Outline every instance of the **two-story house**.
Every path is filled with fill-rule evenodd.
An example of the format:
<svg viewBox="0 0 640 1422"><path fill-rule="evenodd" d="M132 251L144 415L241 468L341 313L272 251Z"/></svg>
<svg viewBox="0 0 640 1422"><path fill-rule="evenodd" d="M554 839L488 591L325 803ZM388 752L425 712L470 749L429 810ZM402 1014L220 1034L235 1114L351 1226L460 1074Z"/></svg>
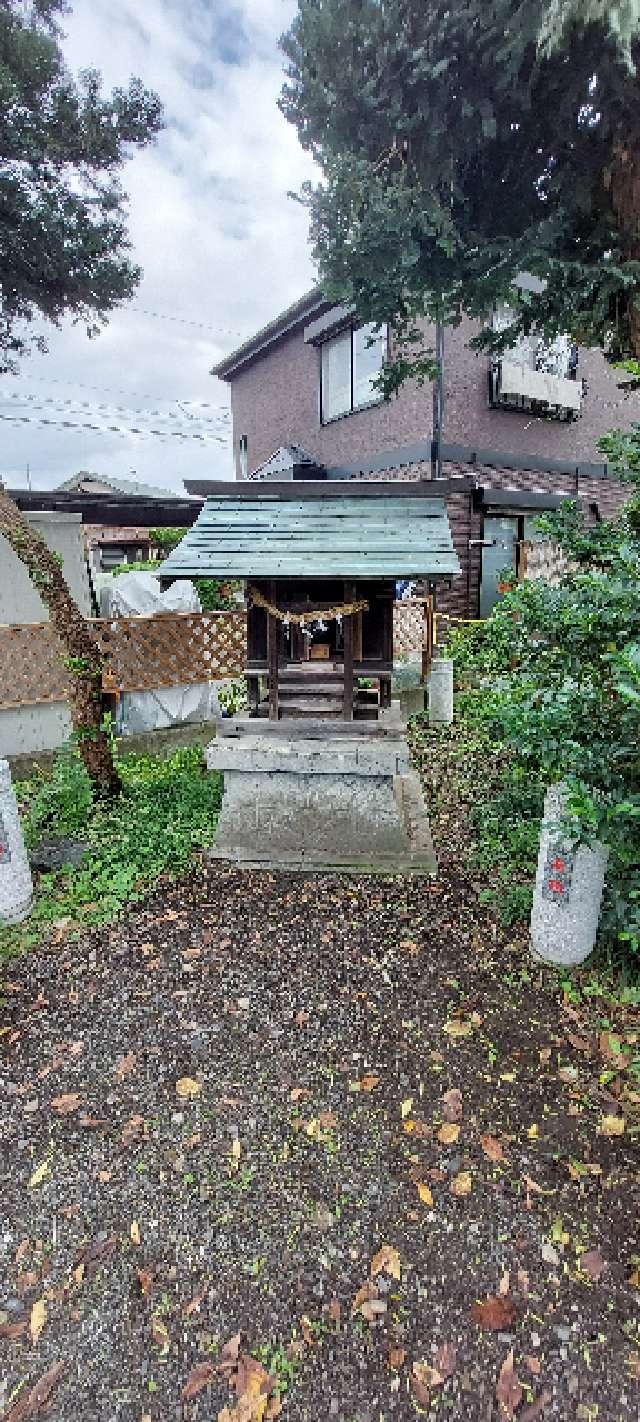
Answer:
<svg viewBox="0 0 640 1422"><path fill-rule="evenodd" d="M372 384L387 353L387 336L358 325L349 308L329 305L319 289L313 289L220 363L213 372L230 385L236 474L238 478L430 478L439 473L438 492L444 494L462 571L450 591L439 594L440 608L463 617L486 615L495 602L499 569L518 566L523 541L532 535L536 515L569 497L579 499L591 520L608 516L624 502L625 492L597 451L598 438L613 427L627 428L640 419L640 396L623 394L616 376L599 351L579 349L562 339L547 347L532 336L498 360L473 352L468 343L477 329L469 320L445 333L441 462L437 462L432 387L408 381L396 397L384 402ZM521 284L535 300L535 281L523 274ZM206 492L205 483L187 484L192 492Z"/></svg>

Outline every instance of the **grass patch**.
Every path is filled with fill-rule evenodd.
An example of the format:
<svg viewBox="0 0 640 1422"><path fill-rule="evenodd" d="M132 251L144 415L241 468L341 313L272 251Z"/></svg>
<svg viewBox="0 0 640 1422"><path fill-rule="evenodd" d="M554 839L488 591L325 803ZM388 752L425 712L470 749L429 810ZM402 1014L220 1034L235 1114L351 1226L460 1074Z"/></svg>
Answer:
<svg viewBox="0 0 640 1422"><path fill-rule="evenodd" d="M90 782L76 753L66 748L56 759L53 771L15 784L27 844L33 848L46 834L76 835L89 846L83 863L37 876L35 904L32 914L23 924L0 930L0 958L42 943L52 925L63 926L70 933L85 925L110 922L119 916L124 906L141 898L164 876L174 878L188 868L197 851L212 843L222 797L222 777L206 771L201 750L196 747L181 748L168 758L127 753L117 757L123 784L122 793L110 801L95 800Z"/></svg>

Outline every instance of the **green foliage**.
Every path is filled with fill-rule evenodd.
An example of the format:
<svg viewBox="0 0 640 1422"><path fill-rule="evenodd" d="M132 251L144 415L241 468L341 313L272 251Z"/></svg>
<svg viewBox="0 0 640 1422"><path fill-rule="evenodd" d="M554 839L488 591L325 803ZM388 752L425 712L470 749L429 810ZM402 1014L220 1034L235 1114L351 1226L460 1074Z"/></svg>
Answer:
<svg viewBox="0 0 640 1422"><path fill-rule="evenodd" d="M93 801L93 791L91 781L80 757L70 748L64 748L55 758L51 775L40 772L29 781L21 783L17 788L19 799L28 806L23 819L23 829L27 848L33 848L45 836L72 836L81 833L87 826Z"/></svg>
<svg viewBox="0 0 640 1422"><path fill-rule="evenodd" d="M548 783L563 781L568 789L569 826L578 841L603 840L610 850L600 938L610 951L640 952L640 541L627 508L618 518L589 530L572 511L563 510L546 524L580 566L555 588L540 581L524 582L506 596L481 628L458 629L450 635L448 649L454 660L458 686L485 687L472 713L483 734L505 750L522 791L528 787L539 796ZM497 818L505 821L504 843L505 863L518 867L521 849L526 858L527 834L517 826L519 791L512 825L502 806ZM640 429L619 445L627 454L625 473L640 488ZM492 814L480 829L481 854L501 838Z"/></svg>
<svg viewBox="0 0 640 1422"><path fill-rule="evenodd" d="M484 322L497 302L513 302L513 324L499 337L487 328L476 340L481 348L504 349L534 325L546 338L566 330L584 344L602 344L613 356L630 353L629 309L640 283L634 231L623 228L610 175L621 154L627 155L640 115L636 72L630 61L630 38L640 32L638 11L618 25L620 6L559 4L559 0L466 0L446 7L432 0L299 0L297 14L282 44L288 64L280 106L320 168L321 183L304 187L301 200L309 207L314 251L328 298L352 303L362 321L393 324L394 352L379 383L388 396L411 373L430 379L434 352L425 349L421 318L456 324L464 313ZM514 277L525 269L547 282L543 293L514 299Z"/></svg>
<svg viewBox="0 0 640 1422"><path fill-rule="evenodd" d="M237 583L209 578L193 578L193 582L199 595L203 612L223 610L236 610L237 604L233 590L241 585ZM124 573L143 571L149 571L159 578L162 574L162 559L156 560L143 560L115 565L109 572L114 576ZM175 530L165 530L171 533Z"/></svg>
<svg viewBox="0 0 640 1422"><path fill-rule="evenodd" d="M188 530L184 528L160 527L149 528L150 541L167 555L181 542Z"/></svg>
<svg viewBox="0 0 640 1422"><path fill-rule="evenodd" d="M246 678L239 677L221 686L218 692L218 697L221 708L228 716L232 716L241 711L248 710L248 696Z"/></svg>
<svg viewBox="0 0 640 1422"><path fill-rule="evenodd" d="M57 758L50 781L41 776L17 787L30 844L47 832L80 834L89 851L81 864L39 876L35 906L30 919L18 928L0 930L0 954L25 948L39 941L50 924L64 918L69 928L83 924L107 922L121 915L124 905L142 897L164 876L173 877L187 869L196 851L212 844L222 796L222 777L206 771L200 748L182 748L168 758L121 753L116 760L123 784L122 794L109 801L92 802L90 785L78 759L67 750Z"/></svg>
<svg viewBox="0 0 640 1422"><path fill-rule="evenodd" d="M67 8L63 0L4 0L0 8L0 151L3 163L0 184L0 272L2 295L0 318L0 369L15 369L16 358L25 354L30 343L44 350L43 336L26 337L23 325L43 317L56 325L68 313L87 324L88 334L95 335L109 310L133 294L142 273L129 257L124 194L116 175L131 147L148 145L162 125L160 100L134 77L126 89L116 88L109 97L101 94L100 75L88 69L75 81L65 66L57 21Z"/></svg>

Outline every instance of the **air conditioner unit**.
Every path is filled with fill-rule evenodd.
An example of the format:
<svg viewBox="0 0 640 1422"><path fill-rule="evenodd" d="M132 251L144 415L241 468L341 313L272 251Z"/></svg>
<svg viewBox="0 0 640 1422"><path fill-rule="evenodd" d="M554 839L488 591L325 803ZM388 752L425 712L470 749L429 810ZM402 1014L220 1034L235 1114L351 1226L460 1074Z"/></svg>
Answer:
<svg viewBox="0 0 640 1422"><path fill-rule="evenodd" d="M564 377L547 371L535 370L508 360L498 360L493 362L491 369L491 391L492 403L504 407L542 412L560 419L574 419L580 417L583 394L582 382Z"/></svg>

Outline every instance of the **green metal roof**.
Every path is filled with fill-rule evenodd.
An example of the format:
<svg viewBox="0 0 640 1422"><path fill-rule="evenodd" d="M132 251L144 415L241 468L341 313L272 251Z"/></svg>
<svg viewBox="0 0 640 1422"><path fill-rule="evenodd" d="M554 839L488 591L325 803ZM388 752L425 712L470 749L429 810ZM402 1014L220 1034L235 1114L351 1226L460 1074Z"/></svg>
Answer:
<svg viewBox="0 0 640 1422"><path fill-rule="evenodd" d="M449 577L460 572L443 499L389 493L376 497L333 495L328 491L320 497L247 497L247 493L207 499L194 525L162 565L162 576L238 578L284 577L303 578L331 577L367 578L441 576Z"/></svg>

